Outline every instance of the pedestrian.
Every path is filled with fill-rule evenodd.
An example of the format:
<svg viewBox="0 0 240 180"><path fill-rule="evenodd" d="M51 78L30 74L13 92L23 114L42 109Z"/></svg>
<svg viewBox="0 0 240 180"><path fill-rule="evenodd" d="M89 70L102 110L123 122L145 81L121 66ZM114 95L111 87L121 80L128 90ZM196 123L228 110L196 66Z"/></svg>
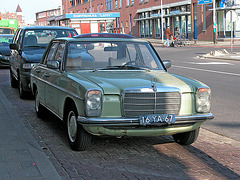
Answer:
<svg viewBox="0 0 240 180"><path fill-rule="evenodd" d="M166 40L163 45L164 47L167 43L167 47L169 47L169 38L171 37L171 33L169 29L169 26L167 26L164 32L165 38Z"/></svg>
<svg viewBox="0 0 240 180"><path fill-rule="evenodd" d="M178 27L176 27L174 32L175 38L174 42L174 46L177 47L181 44L180 39L180 37L181 35Z"/></svg>

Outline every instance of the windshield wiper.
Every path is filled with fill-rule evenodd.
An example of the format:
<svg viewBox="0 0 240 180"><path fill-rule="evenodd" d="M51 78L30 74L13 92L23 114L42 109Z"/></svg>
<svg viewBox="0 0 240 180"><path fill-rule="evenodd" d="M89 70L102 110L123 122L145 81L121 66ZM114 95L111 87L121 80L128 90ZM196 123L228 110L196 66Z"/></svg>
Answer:
<svg viewBox="0 0 240 180"><path fill-rule="evenodd" d="M46 48L46 46L34 45L28 45L24 46L24 48Z"/></svg>
<svg viewBox="0 0 240 180"><path fill-rule="evenodd" d="M103 68L98 68L93 70L93 72L100 70L111 70L124 69L129 70L130 69L134 69L143 70L150 71L150 69L146 67L135 66L131 65L124 65L120 66L110 66Z"/></svg>

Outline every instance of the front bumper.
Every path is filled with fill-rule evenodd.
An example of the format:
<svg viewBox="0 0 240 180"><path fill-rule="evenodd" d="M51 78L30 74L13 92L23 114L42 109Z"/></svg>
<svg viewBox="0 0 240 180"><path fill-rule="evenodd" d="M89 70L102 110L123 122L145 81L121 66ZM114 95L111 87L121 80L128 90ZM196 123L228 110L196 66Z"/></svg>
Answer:
<svg viewBox="0 0 240 180"><path fill-rule="evenodd" d="M136 126L140 126L140 120L137 118L88 118L80 116L78 118L78 123L79 123L84 126L96 126L113 127ZM201 122L212 119L215 117L210 113L207 114L202 114L186 116L177 116L175 117L176 123L175 121L174 125L188 124L191 124ZM160 123L156 125L154 126L162 126L168 124L166 123Z"/></svg>

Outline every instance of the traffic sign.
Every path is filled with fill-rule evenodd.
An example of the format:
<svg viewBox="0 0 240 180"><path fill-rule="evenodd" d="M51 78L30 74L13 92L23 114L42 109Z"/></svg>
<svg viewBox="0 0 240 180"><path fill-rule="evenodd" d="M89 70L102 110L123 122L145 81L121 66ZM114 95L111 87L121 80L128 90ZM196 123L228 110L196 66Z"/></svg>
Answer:
<svg viewBox="0 0 240 180"><path fill-rule="evenodd" d="M233 10L231 10L227 12L226 15L226 20L229 22L235 22L237 19L237 15L235 11Z"/></svg>
<svg viewBox="0 0 240 180"><path fill-rule="evenodd" d="M198 0L198 4L200 5L203 4L207 4L212 3L212 0Z"/></svg>

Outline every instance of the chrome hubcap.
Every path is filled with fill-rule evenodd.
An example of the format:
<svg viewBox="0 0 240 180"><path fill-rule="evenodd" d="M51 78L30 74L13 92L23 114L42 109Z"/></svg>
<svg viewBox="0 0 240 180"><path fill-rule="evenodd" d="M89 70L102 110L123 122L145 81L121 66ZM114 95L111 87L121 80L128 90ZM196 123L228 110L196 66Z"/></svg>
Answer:
<svg viewBox="0 0 240 180"><path fill-rule="evenodd" d="M71 142L75 142L77 134L77 123L75 113L72 111L71 111L68 116L68 132L69 138Z"/></svg>

